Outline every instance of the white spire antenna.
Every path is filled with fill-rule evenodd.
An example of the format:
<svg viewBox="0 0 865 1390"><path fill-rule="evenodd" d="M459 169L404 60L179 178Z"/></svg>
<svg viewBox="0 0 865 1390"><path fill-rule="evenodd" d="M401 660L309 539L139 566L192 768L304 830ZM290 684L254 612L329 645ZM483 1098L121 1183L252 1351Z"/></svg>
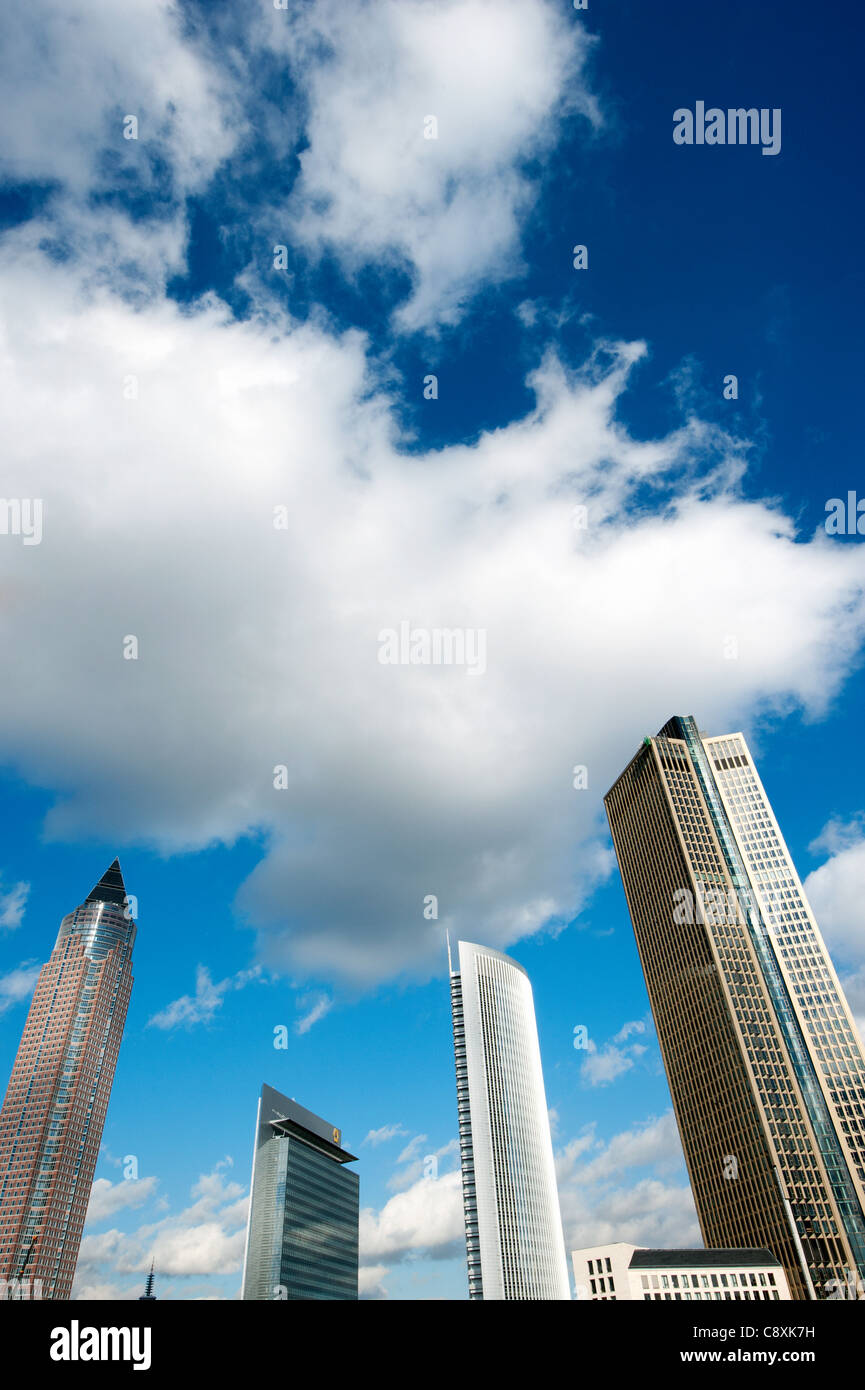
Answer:
<svg viewBox="0 0 865 1390"><path fill-rule="evenodd" d="M449 935L449 929L446 928L446 936L448 960L449 971L449 975L453 975L452 961L451 956L451 949Z"/></svg>

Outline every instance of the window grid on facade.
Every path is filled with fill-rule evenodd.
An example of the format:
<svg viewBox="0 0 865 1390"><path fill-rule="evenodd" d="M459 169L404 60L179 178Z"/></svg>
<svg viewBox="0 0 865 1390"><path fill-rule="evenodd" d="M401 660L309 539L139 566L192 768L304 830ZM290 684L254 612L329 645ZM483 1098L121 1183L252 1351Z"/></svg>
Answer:
<svg viewBox="0 0 865 1390"><path fill-rule="evenodd" d="M569 1299L570 1294L531 988L523 968L500 953L464 942L459 943L460 969L451 973L451 989L470 1298L518 1300Z"/></svg>
<svg viewBox="0 0 865 1390"><path fill-rule="evenodd" d="M62 920L54 951L40 972L0 1116L0 1276L8 1289L38 1282L42 1298L69 1299L79 1247L132 986L132 951L137 929L129 913L120 866L115 859L85 902Z"/></svg>
<svg viewBox="0 0 865 1390"><path fill-rule="evenodd" d="M818 1291L856 1265L859 1250L850 1229L850 1205L838 1180L832 1140L802 1089L807 1082L788 1051L793 1019L778 1013L779 961L813 1053L830 1031L819 1027L814 997L830 999L838 1023L831 1055L818 1056L826 1097L836 1105L834 1115L853 1176L862 1153L853 1126L863 1060L837 982L741 734L701 741L717 800L711 808L683 732L684 722L675 720L643 745L605 800L706 1245L768 1247L782 1260L794 1298L809 1295L797 1245L783 1199L788 1198L811 1280ZM768 933L775 954L769 959L766 932L757 940L749 890L760 907L768 908L768 888L789 894L792 879L796 896L783 898L785 932ZM805 982L792 978L787 935L802 937L803 918L812 926L808 943L812 993L805 1004ZM735 837L750 883L742 883L727 837ZM672 904L683 901L695 910L677 917Z"/></svg>

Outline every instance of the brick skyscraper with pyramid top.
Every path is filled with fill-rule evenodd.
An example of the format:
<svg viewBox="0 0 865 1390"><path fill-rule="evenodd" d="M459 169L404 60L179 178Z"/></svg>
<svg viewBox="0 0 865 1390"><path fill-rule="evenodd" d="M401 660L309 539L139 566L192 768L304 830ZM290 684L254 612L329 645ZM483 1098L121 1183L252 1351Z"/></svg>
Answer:
<svg viewBox="0 0 865 1390"><path fill-rule="evenodd" d="M0 1296L69 1299L132 983L132 950L136 932L119 863L116 858L81 906L63 918L53 952L40 973L0 1116Z"/></svg>

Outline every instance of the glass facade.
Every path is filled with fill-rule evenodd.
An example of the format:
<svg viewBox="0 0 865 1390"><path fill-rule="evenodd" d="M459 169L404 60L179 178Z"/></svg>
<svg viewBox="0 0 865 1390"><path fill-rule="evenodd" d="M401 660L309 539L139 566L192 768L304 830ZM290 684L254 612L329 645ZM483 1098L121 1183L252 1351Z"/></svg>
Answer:
<svg viewBox="0 0 865 1390"><path fill-rule="evenodd" d="M243 1288L244 1300L355 1300L358 1294L358 1233L359 1181L357 1173L345 1166L355 1158L340 1146L340 1131L265 1085L259 1104Z"/></svg>
<svg viewBox="0 0 865 1390"><path fill-rule="evenodd" d="M769 1249L783 1263L793 1298L823 1297L848 1270L865 1271L862 1170L865 1064L849 1011L742 734L707 738L690 717L676 717L643 745L605 800L706 1245L754 1245Z"/></svg>

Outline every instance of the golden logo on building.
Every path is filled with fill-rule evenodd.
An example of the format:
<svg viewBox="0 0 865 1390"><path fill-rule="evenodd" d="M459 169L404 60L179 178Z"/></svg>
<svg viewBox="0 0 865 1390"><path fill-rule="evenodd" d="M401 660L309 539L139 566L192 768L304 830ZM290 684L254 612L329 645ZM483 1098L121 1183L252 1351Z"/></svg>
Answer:
<svg viewBox="0 0 865 1390"><path fill-rule="evenodd" d="M340 1129L334 1128L332 1132L333 1142L338 1145L340 1142Z"/></svg>

